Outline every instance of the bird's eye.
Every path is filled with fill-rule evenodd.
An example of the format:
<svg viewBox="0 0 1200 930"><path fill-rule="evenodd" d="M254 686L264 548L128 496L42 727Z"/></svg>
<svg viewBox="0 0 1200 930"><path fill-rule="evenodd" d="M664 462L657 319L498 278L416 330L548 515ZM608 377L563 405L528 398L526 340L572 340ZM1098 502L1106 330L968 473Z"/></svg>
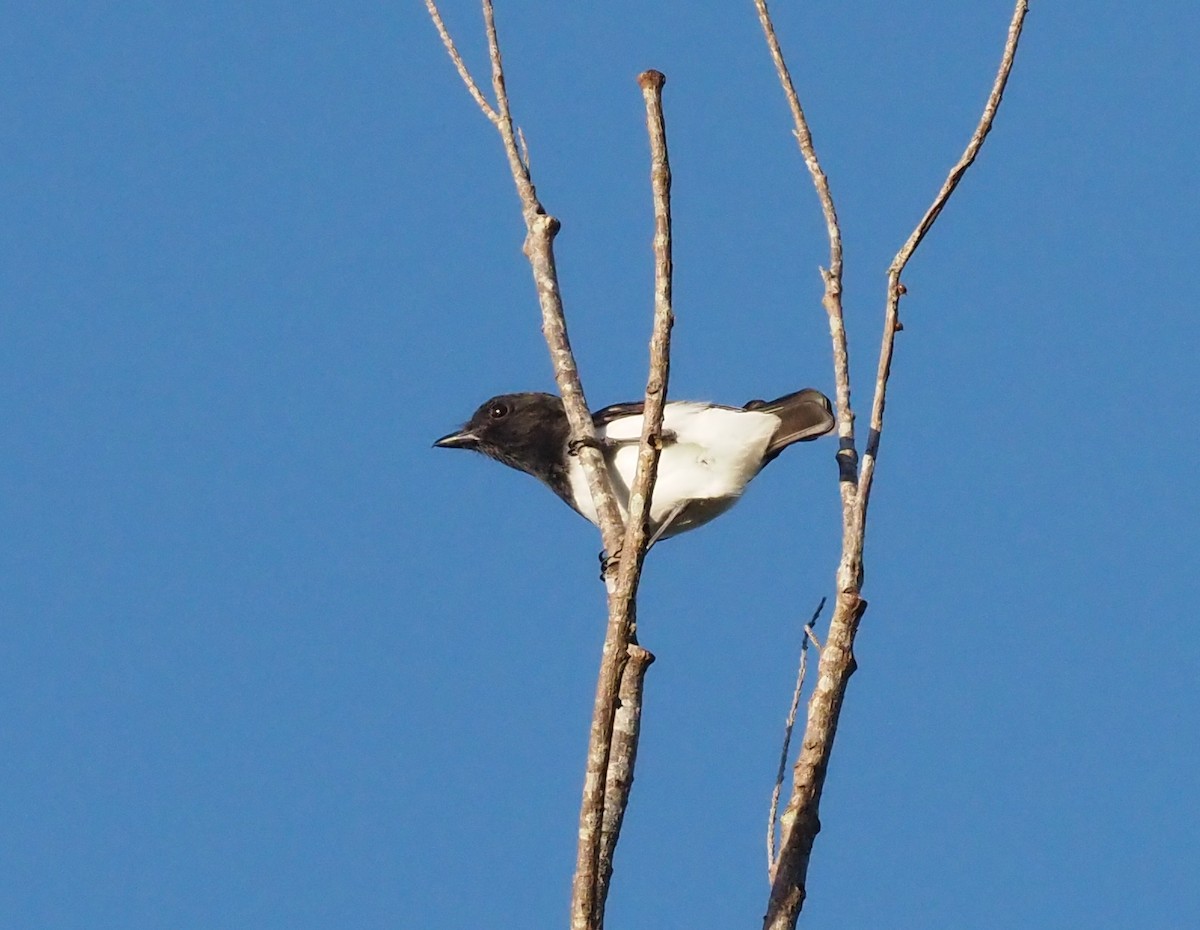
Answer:
<svg viewBox="0 0 1200 930"><path fill-rule="evenodd" d="M504 417L509 413L509 408L507 404L503 402L495 402L490 407L488 413L490 418L497 419Z"/></svg>

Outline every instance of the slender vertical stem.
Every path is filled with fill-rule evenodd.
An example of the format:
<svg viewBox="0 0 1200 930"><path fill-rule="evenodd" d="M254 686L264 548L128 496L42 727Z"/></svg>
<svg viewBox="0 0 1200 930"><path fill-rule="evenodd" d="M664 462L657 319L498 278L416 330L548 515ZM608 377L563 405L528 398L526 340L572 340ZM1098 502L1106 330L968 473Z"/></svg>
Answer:
<svg viewBox="0 0 1200 930"><path fill-rule="evenodd" d="M553 248L560 225L541 205L532 180L524 138L513 124L492 1L482 0L495 106L489 103L466 67L444 23L434 0L426 0L427 8L454 65L480 109L499 131L527 228L524 250L530 263L541 312L543 330L573 439L586 441L578 445L578 454L598 514L603 544L610 553L618 553L627 537L613 490L605 458L595 443L595 432L567 332ZM632 573L623 571L619 582L608 579L608 623L590 732L587 768L580 822L580 854L573 890L572 926L593 927L597 913L596 895L599 884L596 876L618 692L629 656L635 620L635 597L641 560L637 535L627 561L633 565ZM649 440L644 438L639 459L639 477L643 509L652 492L656 460L647 467L644 461ZM651 382L661 385L656 396L660 406L666 387L666 365L651 372ZM633 746L626 739L630 776L616 781L630 782L636 743L637 718L633 719ZM642 673L650 660L639 657L637 665ZM620 817L608 821L615 829L619 828ZM654 430L662 428L660 409ZM664 354L669 349L669 340L660 344ZM634 679L640 694L641 672ZM645 421L653 422L649 409ZM669 284L666 290L669 317Z"/></svg>
<svg viewBox="0 0 1200 930"><path fill-rule="evenodd" d="M655 299L650 361L636 474L630 490L629 512L620 554L618 575L610 595L609 621L595 700L579 828L579 840L571 906L571 930L595 930L601 926L611 870L611 860L632 780L632 761L612 757L614 716L627 699L635 705L625 711L635 730L619 744L628 752L637 752L637 724L640 719L642 669L629 670L625 663L636 643L636 594L648 539L647 524L661 446L661 433L669 376L670 334L674 319L671 302L671 271L670 171L661 96L665 77L657 71L647 71L638 77L645 101L651 152L651 177L654 208ZM623 682L629 687L625 699L618 695ZM616 804L618 809L608 810L608 803Z"/></svg>
<svg viewBox="0 0 1200 930"><path fill-rule="evenodd" d="M820 270L824 287L823 305L827 313L832 341L838 421L840 490L843 504L844 530L849 531L851 506L856 495L857 469L857 454L854 431L848 349L842 303L843 254L840 226L828 178L821 166L806 117L776 34L766 0L755 0L759 21L793 118L793 132L814 185L826 224L830 250L829 268Z"/></svg>
<svg viewBox="0 0 1200 930"><path fill-rule="evenodd" d="M905 267L940 214L964 175L974 162L994 123L1012 68L1028 8L1028 0L1018 0L1010 23L1001 62L980 120L963 154L951 169L938 193L922 218L896 255L888 269L885 320L871 416L871 428L864 456L858 490L864 501L864 513L871 491L886 401L887 386L894 346L895 333L901 329L899 321L899 302L905 291L901 279Z"/></svg>

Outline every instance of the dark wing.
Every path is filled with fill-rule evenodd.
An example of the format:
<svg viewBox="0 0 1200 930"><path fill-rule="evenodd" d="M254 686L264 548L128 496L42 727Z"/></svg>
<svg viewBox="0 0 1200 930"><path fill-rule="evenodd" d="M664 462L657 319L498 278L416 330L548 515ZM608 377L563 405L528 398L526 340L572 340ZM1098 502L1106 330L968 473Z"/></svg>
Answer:
<svg viewBox="0 0 1200 930"><path fill-rule="evenodd" d="M594 427L599 430L621 419L631 417L641 417L644 411L644 402L640 401L611 405L592 414ZM610 437L605 440L605 444L610 448L615 448L639 444L641 436L633 436L626 439L617 440ZM664 429L660 438L664 445L671 445L675 440L675 435L672 431ZM667 407L679 402L668 401Z"/></svg>
<svg viewBox="0 0 1200 930"><path fill-rule="evenodd" d="M592 414L594 426L598 428L606 425L619 418L630 416L640 416L644 409L644 401L616 404L602 409ZM729 410L744 410L759 409L767 404L763 401L752 401L742 408L716 404L707 403L703 406ZM688 403L685 401L668 401L667 406L676 403Z"/></svg>
<svg viewBox="0 0 1200 930"><path fill-rule="evenodd" d="M743 409L770 413L780 418L781 424L773 436L764 456L764 465L780 453L786 447L796 442L813 440L831 431L836 423L829 399L820 391L813 389L804 389L771 401L751 400Z"/></svg>
<svg viewBox="0 0 1200 930"><path fill-rule="evenodd" d="M607 425L615 420L625 417L642 415L645 402L639 401L611 405L593 413L592 416L594 427L598 429Z"/></svg>

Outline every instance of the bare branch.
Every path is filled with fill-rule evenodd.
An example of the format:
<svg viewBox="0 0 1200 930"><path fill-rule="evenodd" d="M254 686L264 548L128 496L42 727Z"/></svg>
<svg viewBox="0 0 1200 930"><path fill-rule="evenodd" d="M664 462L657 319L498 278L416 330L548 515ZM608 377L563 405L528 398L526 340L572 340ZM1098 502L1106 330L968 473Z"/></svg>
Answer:
<svg viewBox="0 0 1200 930"><path fill-rule="evenodd" d="M640 76L651 140L655 223L656 286L651 356L636 474L630 496L628 526L623 524L613 491L606 461L595 439L595 432L567 334L553 250L559 223L542 208L530 175L528 149L523 136L513 125L492 1L482 0L496 106L491 108L465 66L433 0L426 0L427 8L466 87L500 134L528 229L523 250L530 261L542 315L542 325L570 428L597 512L605 548L614 555L621 554L618 576L608 578L608 621L591 727L580 823L580 837L570 923L579 930L593 930L601 925L615 846L628 797L638 739L643 679L653 656L636 644L636 594L647 543L647 521L661 447L661 430L669 373L670 330L673 324L671 305L670 174L661 104L662 74L651 71ZM620 727L614 744L614 727Z"/></svg>
<svg viewBox="0 0 1200 930"><path fill-rule="evenodd" d="M1025 17L1028 12L1028 0L1019 0L1014 11L1000 65L980 121L963 155L951 170L945 182L929 208L893 261L890 269L900 273L941 212L946 203L967 170L975 160L986 138L990 132L1012 69Z"/></svg>
<svg viewBox="0 0 1200 930"><path fill-rule="evenodd" d="M619 692L619 705L614 718L612 745L606 779L600 850L599 849L594 925L602 928L608 891L613 869L613 858L634 778L634 769L639 741L644 676L655 656L636 644L630 644L628 659L622 674Z"/></svg>
<svg viewBox="0 0 1200 930"><path fill-rule="evenodd" d="M782 87L786 96L793 116L794 134L811 177L824 215L830 247L829 268L821 270L824 287L823 303L828 316L833 348L839 440L838 458L845 530L850 526L850 507L856 494L857 470L857 454L854 435L854 418L851 403L849 360L841 297L843 268L841 231L829 183L817 156L812 137L800 100L777 38L766 0L754 0L759 20Z"/></svg>
<svg viewBox="0 0 1200 930"><path fill-rule="evenodd" d="M661 446L661 431L669 377L671 332L674 322L672 307L672 251L670 197L671 177L662 107L662 90L666 76L650 69L638 77L645 101L651 154L651 177L655 222L653 245L655 257L654 319L650 349L650 370L647 383L637 470L630 494L628 516L623 551L628 557L621 560L617 591L635 591L647 540L650 496L656 476Z"/></svg>
<svg viewBox="0 0 1200 930"><path fill-rule="evenodd" d="M488 103L466 67L446 27L434 0L426 0L426 6L448 52L472 96L500 134L520 201L527 230L524 251L530 262L542 316L542 328L550 353L556 381L565 408L573 439L584 441L578 454L597 512L605 548L614 551L620 546L623 524L602 454L594 446L595 432L567 332L553 250L553 241L560 227L558 220L546 213L538 199L528 168L528 154L512 120L491 0L482 0L493 88L497 103L495 109Z"/></svg>
<svg viewBox="0 0 1200 930"><path fill-rule="evenodd" d="M604 546L611 554L620 551L625 530L604 457L595 440L595 431L567 333L553 247L560 223L543 209L530 175L528 149L513 124L492 2L482 0L496 108L490 108L467 71L433 1L426 4L451 57L472 94L501 136L527 228L524 250L531 266L542 317L542 326L558 386L578 454L598 516ZM575 886L587 888L584 909L571 912L574 926L577 913L589 928L595 908L596 873L604 800L604 787L610 753L618 688L627 659L634 614L631 591L619 598L613 583L609 582L609 620L591 729L581 820L580 867ZM581 882L579 872L587 873Z"/></svg>
<svg viewBox="0 0 1200 930"><path fill-rule="evenodd" d="M838 593L827 639L820 655L817 682L808 705L808 717L800 755L794 768L791 797L781 819L781 840L764 927L768 930L789 930L794 927L806 895L806 875L813 844L820 829L819 805L848 680L856 668L852 648L857 629L868 604L860 596L866 517L878 448L895 335L899 328L898 306L903 290L900 273L975 157L991 126L1011 69L1028 4L1026 0L1017 0L1000 68L982 118L966 150L937 197L889 268L887 309L870 429L855 494L848 494L845 468L840 472L843 506L843 551L838 570ZM762 16L761 0L756 0Z"/></svg>
<svg viewBox="0 0 1200 930"><path fill-rule="evenodd" d="M637 722L640 718L642 671L630 672L625 664L636 637L636 594L647 543L647 519L662 445L661 430L669 377L670 332L674 322L671 304L670 172L661 99L664 75L649 70L638 77L645 101L651 149L651 176L655 217L655 311L637 468L631 490L624 539L620 549L619 570L609 598L609 620L594 708L579 830L579 841L571 910L571 930L592 930L601 926L616 833L605 836L605 823L613 831L619 829L632 779L621 774L627 767L631 773L633 760L614 757L615 749L636 752ZM613 743L612 729L618 703L623 707L626 700L633 704L627 715L635 724L631 739ZM619 697L618 689L624 685L631 687L626 697ZM617 804L617 810L609 810L608 802Z"/></svg>
<svg viewBox="0 0 1200 930"><path fill-rule="evenodd" d="M498 125L499 121L499 115L487 100L467 68L455 44L446 27L434 0L425 0L427 9L443 43L452 61L469 92L484 114L492 123Z"/></svg>
<svg viewBox="0 0 1200 930"><path fill-rule="evenodd" d="M1001 62L981 118L962 156L952 169L933 202L893 260L888 271L887 298L883 336L871 416L871 429L864 455L862 471L859 481L859 492L863 500L864 517L871 490L886 401L886 391L894 345L895 333L902 328L898 316L899 301L905 290L901 282L903 270L919 245L934 223L967 170L973 163L992 127L1013 65L1025 18L1028 12L1028 0L1018 0L1010 24Z"/></svg>
<svg viewBox="0 0 1200 930"><path fill-rule="evenodd" d="M556 382L565 407L573 438L586 441L579 449L579 456L596 508L605 547L614 552L620 544L623 524L602 453L586 440L595 440L595 432L567 332L553 249L553 241L560 227L558 220L546 213L538 198L527 167L527 158L522 158L508 99L501 55L491 0L482 0L494 91L497 103L495 124L500 134L520 201L527 229L524 251L530 262L542 315L542 328L551 356Z"/></svg>
<svg viewBox="0 0 1200 930"><path fill-rule="evenodd" d="M842 504L843 546L837 573L837 595L826 648L821 651L818 681L809 703L806 728L800 757L794 769L790 800L780 820L781 834L779 856L773 858L771 894L764 926L776 929L793 926L803 902L808 858L819 824L816 812L845 685L852 670L851 643L866 604L859 595L862 573L862 524L858 502L858 465L850 391L849 360L842 305L842 250L840 230L828 181L819 164L808 125L764 0L754 0L761 26L793 116L795 135L820 200L830 242L830 268L821 272L825 287L823 303L828 316L833 347L839 438L839 486Z"/></svg>
<svg viewBox="0 0 1200 930"><path fill-rule="evenodd" d="M817 683L808 705L807 723L799 758L794 766L791 796L780 821L781 840L764 927L768 930L792 930L805 899L807 869L814 840L820 829L819 804L847 682L856 667L852 650L853 641L867 602L855 595L850 609L851 598L839 594L826 642L820 653Z"/></svg>
<svg viewBox="0 0 1200 930"><path fill-rule="evenodd" d="M790 708L785 723L785 730L777 773L770 803L767 838L768 881L773 880L777 862L776 829L778 806L789 754L790 743L807 670L809 640L820 650L820 645L813 632L813 626L819 618L827 599L823 597L804 629L799 666Z"/></svg>

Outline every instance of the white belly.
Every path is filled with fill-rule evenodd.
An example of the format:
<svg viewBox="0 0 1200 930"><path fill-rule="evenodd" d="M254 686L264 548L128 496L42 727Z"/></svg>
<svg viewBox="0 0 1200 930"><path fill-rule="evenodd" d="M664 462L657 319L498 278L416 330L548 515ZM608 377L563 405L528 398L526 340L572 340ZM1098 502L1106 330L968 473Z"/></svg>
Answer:
<svg viewBox="0 0 1200 930"><path fill-rule="evenodd" d="M736 410L683 402L670 402L666 407L663 428L665 435L650 512L651 527L659 525L680 502L695 501L664 533L664 538L703 524L731 508L759 469L765 450L780 422L777 416L759 411ZM637 443L642 427L641 415L617 419L598 431L598 438L625 443L608 454L616 498L624 520L628 514L628 500L637 460ZM581 514L593 523L599 523L580 463L572 458L568 475Z"/></svg>

